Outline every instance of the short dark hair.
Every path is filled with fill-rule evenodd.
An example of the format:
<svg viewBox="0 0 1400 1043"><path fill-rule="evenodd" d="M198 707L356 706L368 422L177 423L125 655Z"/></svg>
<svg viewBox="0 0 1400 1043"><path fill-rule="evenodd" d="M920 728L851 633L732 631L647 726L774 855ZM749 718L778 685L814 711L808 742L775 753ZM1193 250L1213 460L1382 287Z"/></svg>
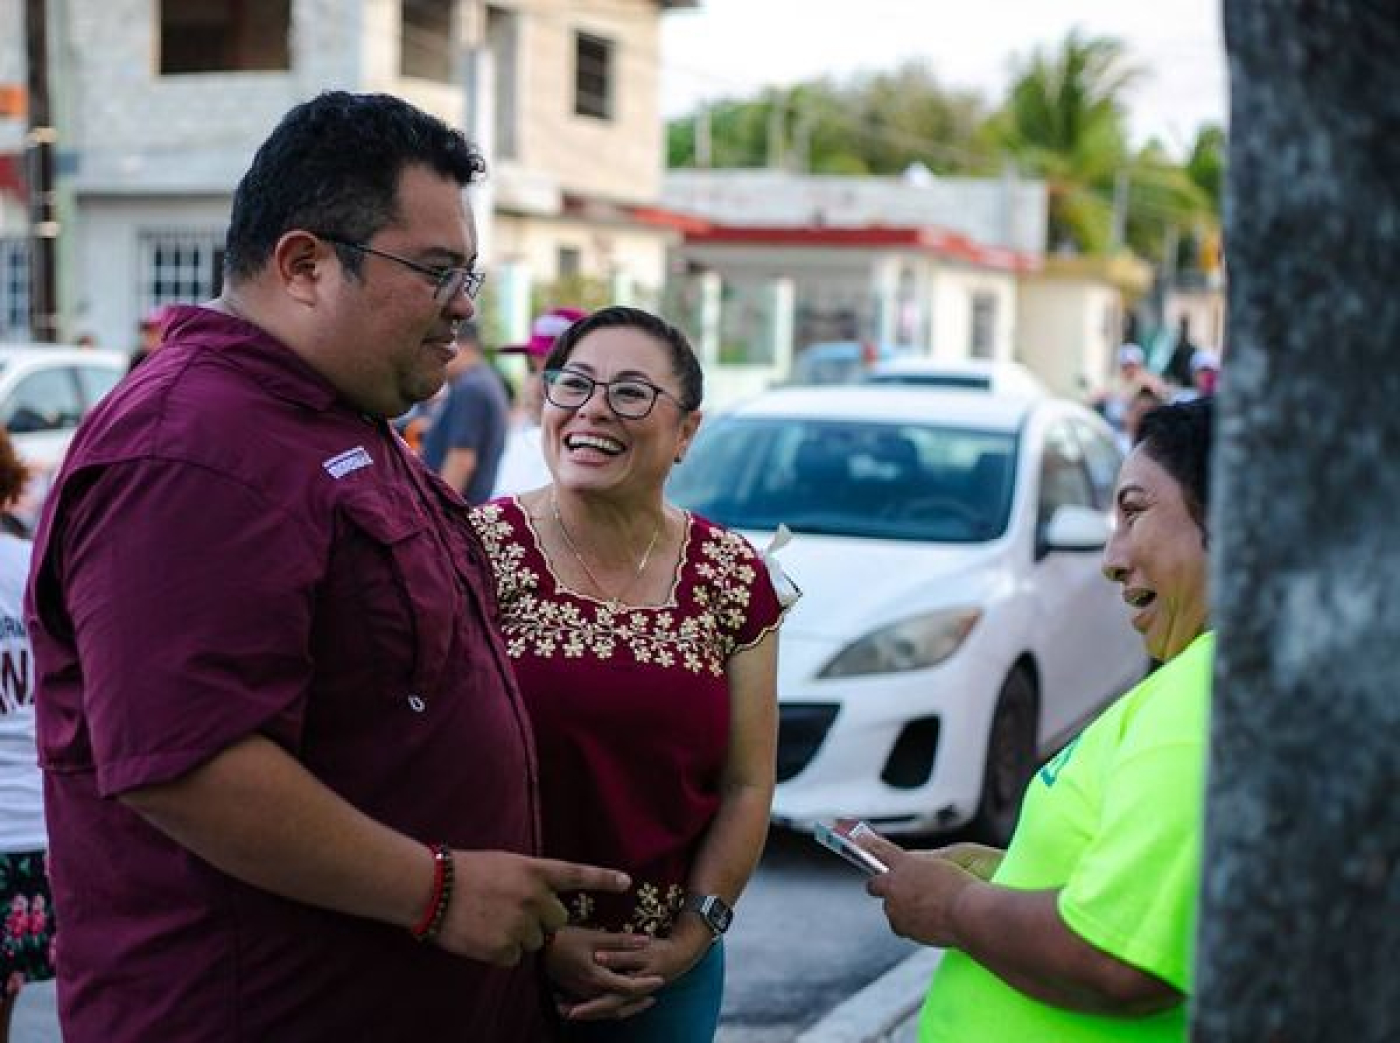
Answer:
<svg viewBox="0 0 1400 1043"><path fill-rule="evenodd" d="M573 323L557 338L545 362L545 370L560 369L569 359L578 343L591 332L607 328L633 328L652 336L665 347L670 357L671 367L680 385L680 402L686 410L697 410L703 401L703 373L698 357L685 334L664 319L644 310L626 306L615 305L600 309Z"/></svg>
<svg viewBox="0 0 1400 1043"><path fill-rule="evenodd" d="M1148 412L1141 420L1135 443L1181 486L1188 511L1204 535L1210 496L1210 468L1214 423L1214 398L1208 397L1184 403L1160 406Z"/></svg>
<svg viewBox="0 0 1400 1043"><path fill-rule="evenodd" d="M407 166L422 165L465 186L484 175L486 167L481 153L463 134L401 99L388 95L328 91L291 109L258 150L234 193L224 264L229 281L251 278L263 269L280 237L291 230L302 229L362 243L394 219L400 175ZM355 251L337 248L346 270L358 274L363 259Z"/></svg>

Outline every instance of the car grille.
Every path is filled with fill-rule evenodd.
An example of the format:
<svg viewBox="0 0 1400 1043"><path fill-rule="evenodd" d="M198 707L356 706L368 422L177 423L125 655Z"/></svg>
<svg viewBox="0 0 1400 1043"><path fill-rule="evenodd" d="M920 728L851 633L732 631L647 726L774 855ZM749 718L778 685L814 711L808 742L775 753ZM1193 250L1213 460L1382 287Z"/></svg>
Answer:
<svg viewBox="0 0 1400 1043"><path fill-rule="evenodd" d="M799 774L816 754L839 711L839 706L824 704L781 704L780 711L777 762L777 782L784 782Z"/></svg>

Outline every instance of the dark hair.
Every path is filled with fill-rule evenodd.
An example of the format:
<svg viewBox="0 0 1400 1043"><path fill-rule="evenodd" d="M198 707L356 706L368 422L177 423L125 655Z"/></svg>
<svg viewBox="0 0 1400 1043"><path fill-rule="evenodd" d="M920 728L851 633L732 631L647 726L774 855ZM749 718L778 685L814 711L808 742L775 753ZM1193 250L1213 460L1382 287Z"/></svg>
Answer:
<svg viewBox="0 0 1400 1043"><path fill-rule="evenodd" d="M19 457L7 432L0 428L0 510L8 510L19 499L30 473L29 468Z"/></svg>
<svg viewBox="0 0 1400 1043"><path fill-rule="evenodd" d="M703 373L696 353L683 332L662 318L644 310L625 306L616 305L603 308L571 324L556 340L545 362L545 370L561 368L569 359L578 343L592 331L610 328L633 328L652 336L665 347L670 357L672 371L679 381L681 405L687 410L698 409L703 399Z"/></svg>
<svg viewBox="0 0 1400 1043"><path fill-rule="evenodd" d="M1184 403L1160 406L1148 412L1139 423L1136 444L1181 486L1188 511L1204 535L1210 490L1209 474L1214 424L1213 398L1202 398Z"/></svg>
<svg viewBox="0 0 1400 1043"><path fill-rule="evenodd" d="M279 238L290 230L303 229L362 243L395 218L399 177L406 166L422 165L465 186L485 174L485 160L465 135L400 99L389 95L329 91L290 110L258 150L234 193L224 266L230 282L253 277L265 266ZM355 251L337 247L342 264L351 273L359 273L363 258Z"/></svg>

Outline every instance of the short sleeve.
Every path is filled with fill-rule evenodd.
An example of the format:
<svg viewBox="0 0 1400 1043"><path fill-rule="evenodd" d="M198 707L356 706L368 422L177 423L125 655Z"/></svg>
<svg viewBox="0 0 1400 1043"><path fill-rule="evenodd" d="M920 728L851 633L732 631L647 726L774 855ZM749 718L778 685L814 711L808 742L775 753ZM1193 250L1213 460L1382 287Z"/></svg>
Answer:
<svg viewBox="0 0 1400 1043"><path fill-rule="evenodd" d="M1095 946L1185 992L1189 991L1195 916L1199 890L1203 812L1203 772L1205 749L1204 732L1199 742L1173 742L1128 752L1114 767L1106 783L1105 801L1096 837L1086 849L1059 900L1060 912L1071 929Z"/></svg>
<svg viewBox="0 0 1400 1043"><path fill-rule="evenodd" d="M781 603L769 570L761 554L745 539L736 533L721 529L725 541L733 548L735 601L740 608L734 615L734 653L757 646L769 632L777 629L787 608Z"/></svg>
<svg viewBox="0 0 1400 1043"><path fill-rule="evenodd" d="M83 700L99 791L105 796L174 779L257 730L292 749L298 744L311 673L310 633L316 576L321 572L306 526L243 484L187 462L145 460L110 466L62 506L58 567L63 602L83 669Z"/></svg>

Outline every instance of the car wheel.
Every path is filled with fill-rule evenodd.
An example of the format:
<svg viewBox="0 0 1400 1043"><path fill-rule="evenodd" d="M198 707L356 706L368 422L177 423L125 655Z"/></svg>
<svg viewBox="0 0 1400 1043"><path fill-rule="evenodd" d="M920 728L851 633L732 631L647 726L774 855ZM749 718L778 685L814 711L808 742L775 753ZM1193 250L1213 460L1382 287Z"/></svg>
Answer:
<svg viewBox="0 0 1400 1043"><path fill-rule="evenodd" d="M1037 767L1037 701L1034 683L1024 669L1016 668L1008 675L1001 689L989 733L982 791L977 812L969 827L971 834L980 841L1002 847L1008 843L1016 824L1025 790Z"/></svg>

